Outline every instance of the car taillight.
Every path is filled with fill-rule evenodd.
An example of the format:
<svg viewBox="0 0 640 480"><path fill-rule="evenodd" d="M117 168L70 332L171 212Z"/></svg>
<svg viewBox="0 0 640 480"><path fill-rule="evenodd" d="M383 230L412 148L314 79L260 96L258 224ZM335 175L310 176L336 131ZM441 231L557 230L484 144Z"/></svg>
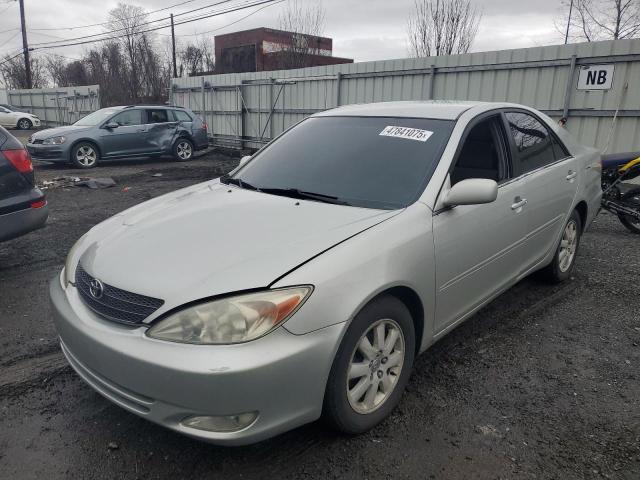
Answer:
<svg viewBox="0 0 640 480"><path fill-rule="evenodd" d="M206 131L208 130L208 126L207 123L203 121L202 124L202 128L205 132Z"/></svg>
<svg viewBox="0 0 640 480"><path fill-rule="evenodd" d="M11 164L21 173L29 173L33 172L33 166L31 161L31 157L26 149L20 149L16 150L6 150L2 151L2 152Z"/></svg>
<svg viewBox="0 0 640 480"><path fill-rule="evenodd" d="M40 208L41 208L47 205L47 203L46 199L42 199L31 203L30 207L35 209Z"/></svg>

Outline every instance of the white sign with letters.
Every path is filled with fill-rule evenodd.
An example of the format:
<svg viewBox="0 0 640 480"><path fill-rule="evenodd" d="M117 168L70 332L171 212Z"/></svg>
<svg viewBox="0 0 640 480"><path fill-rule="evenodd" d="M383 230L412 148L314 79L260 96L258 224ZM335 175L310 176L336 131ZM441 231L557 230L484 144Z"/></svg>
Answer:
<svg viewBox="0 0 640 480"><path fill-rule="evenodd" d="M603 65L591 65L580 67L579 72L577 88L579 90L608 90L612 88L615 64L605 64Z"/></svg>

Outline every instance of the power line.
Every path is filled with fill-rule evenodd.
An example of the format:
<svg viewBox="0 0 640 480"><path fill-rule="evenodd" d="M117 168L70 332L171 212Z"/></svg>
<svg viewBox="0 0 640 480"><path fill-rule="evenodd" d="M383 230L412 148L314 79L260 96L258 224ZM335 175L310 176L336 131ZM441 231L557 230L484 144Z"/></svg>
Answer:
<svg viewBox="0 0 640 480"><path fill-rule="evenodd" d="M99 33L70 38L65 38L61 41L66 41L70 42L103 36L126 31L126 27ZM200 10L235 1L236 0L222 0L212 4L185 12L174 15L176 17L188 14ZM163 18L147 21L135 26L137 27L143 27L143 26L168 20L168 16ZM33 46L50 45L48 44L58 43L53 41L51 42L41 42L32 44ZM136 17L128 17L131 19Z"/></svg>
<svg viewBox="0 0 640 480"><path fill-rule="evenodd" d="M73 30L82 28L86 28L107 25L111 22L106 22L84 25L69 27L43 28L32 28L29 30L38 31L50 31ZM130 17L125 18L128 20L136 18L140 16L145 16L154 14L163 11L190 3L192 3L199 0L186 0L179 3L171 5L166 7Z"/></svg>
<svg viewBox="0 0 640 480"><path fill-rule="evenodd" d="M224 14L242 10L256 6L275 2L277 0L257 0L250 4L231 8L201 16L196 18L183 20L174 24L176 25L180 25L218 16ZM36 44L39 46L34 46L32 50L38 50L80 45L118 39L121 36L113 36L96 39L60 44L51 44L56 42L52 42L41 44ZM170 24L160 26L139 31L134 33L134 35L138 35L166 28L170 28ZM114 32L106 32L110 34ZM84 37L79 37L80 39Z"/></svg>
<svg viewBox="0 0 640 480"><path fill-rule="evenodd" d="M221 30L238 23L254 15L260 11L267 8L286 1L287 0L278 0L271 3L267 4L244 16L239 19L219 27L215 29L203 32L192 34L184 34L178 35L182 37L203 35L213 33Z"/></svg>

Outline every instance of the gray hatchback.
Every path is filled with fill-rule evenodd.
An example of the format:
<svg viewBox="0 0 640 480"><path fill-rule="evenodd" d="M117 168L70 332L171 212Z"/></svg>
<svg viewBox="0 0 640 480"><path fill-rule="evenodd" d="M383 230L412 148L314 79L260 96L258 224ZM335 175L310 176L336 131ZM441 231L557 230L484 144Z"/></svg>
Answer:
<svg viewBox="0 0 640 480"><path fill-rule="evenodd" d="M29 137L27 148L33 159L70 162L80 168L93 168L102 160L167 155L172 155L177 161L185 161L192 158L194 151L206 148L208 144L207 125L189 109L178 107L152 106L119 106L101 109L88 115L71 125L43 130Z"/></svg>

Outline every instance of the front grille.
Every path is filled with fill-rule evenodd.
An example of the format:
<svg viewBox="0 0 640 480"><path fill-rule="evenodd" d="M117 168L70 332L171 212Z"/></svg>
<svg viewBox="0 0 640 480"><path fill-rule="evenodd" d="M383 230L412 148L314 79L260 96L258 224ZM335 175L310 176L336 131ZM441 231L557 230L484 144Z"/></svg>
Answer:
<svg viewBox="0 0 640 480"><path fill-rule="evenodd" d="M91 282L95 279L84 270L79 263L75 274L76 286L84 303L92 310L104 318L115 321L130 324L137 324L141 322L164 304L163 300L126 291L103 283L103 289L101 298L97 298L91 294L90 288Z"/></svg>

